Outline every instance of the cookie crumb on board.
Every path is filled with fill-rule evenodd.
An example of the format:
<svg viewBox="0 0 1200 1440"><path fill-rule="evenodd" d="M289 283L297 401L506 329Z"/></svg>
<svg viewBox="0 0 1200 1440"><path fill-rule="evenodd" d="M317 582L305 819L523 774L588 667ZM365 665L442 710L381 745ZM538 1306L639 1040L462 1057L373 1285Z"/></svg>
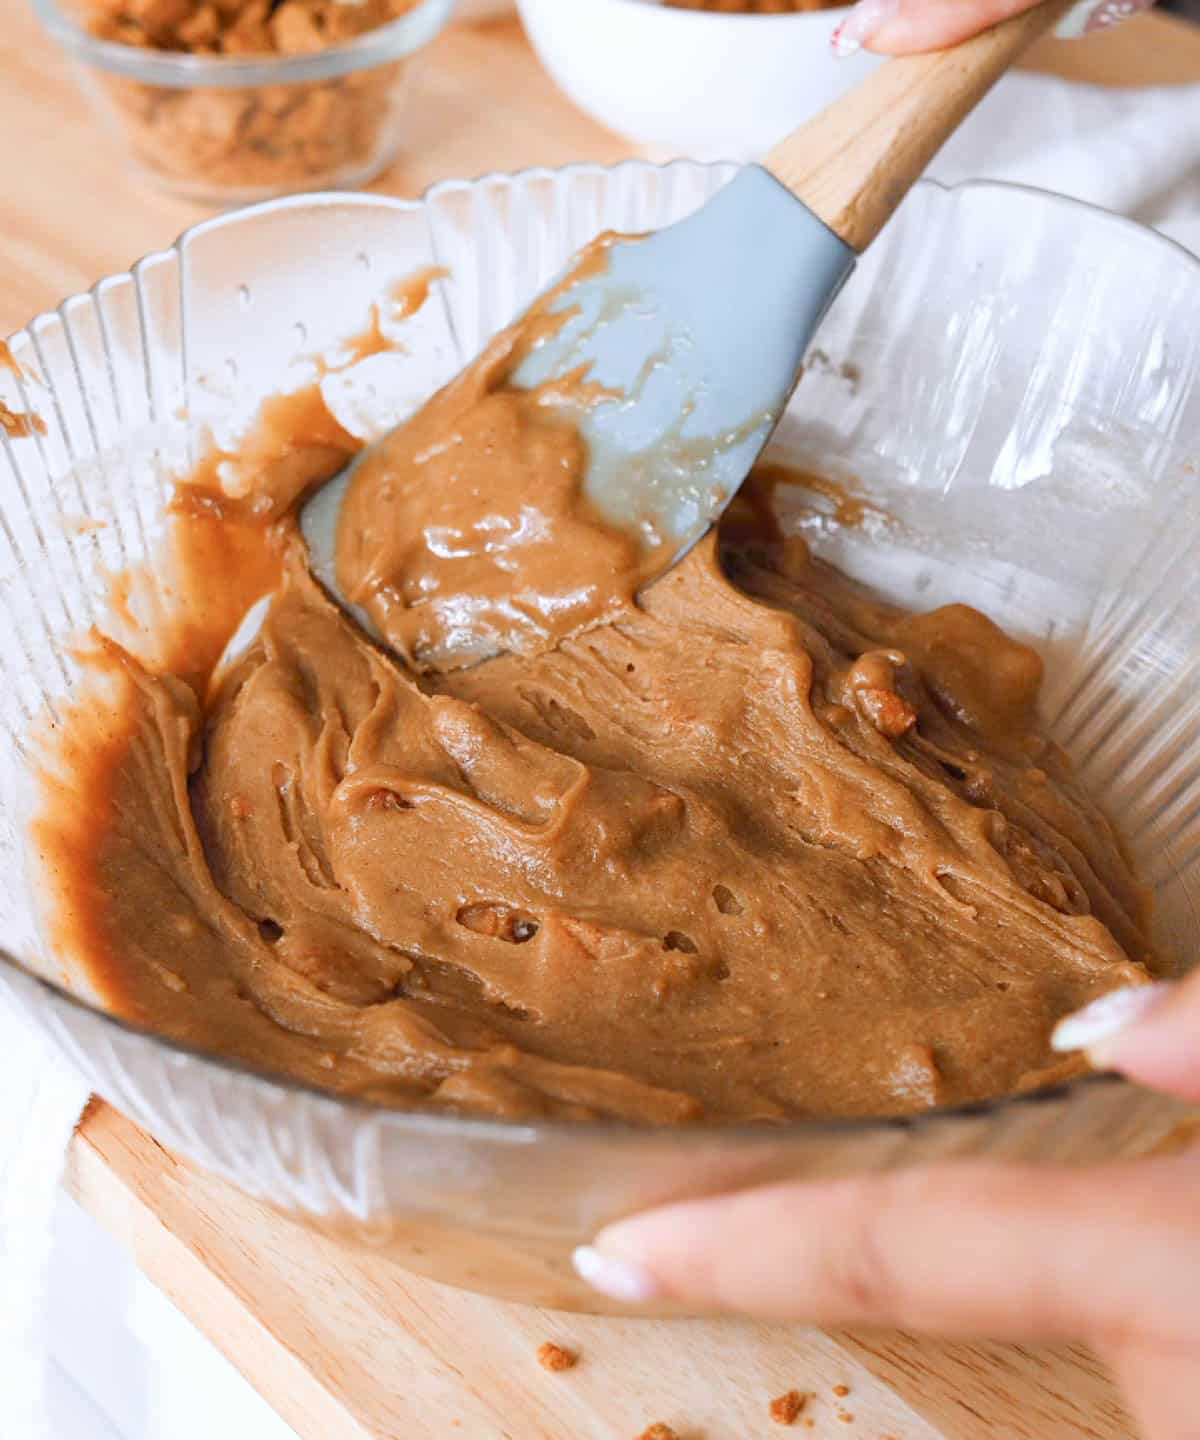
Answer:
<svg viewBox="0 0 1200 1440"><path fill-rule="evenodd" d="M546 1371L556 1372L571 1370L578 1362L578 1353L548 1341L540 1346L537 1352L537 1360Z"/></svg>
<svg viewBox="0 0 1200 1440"><path fill-rule="evenodd" d="M850 1388L844 1384L834 1385L832 1393L839 1398L847 1397L850 1393Z"/></svg>
<svg viewBox="0 0 1200 1440"><path fill-rule="evenodd" d="M808 1396L794 1389L770 1401L769 1413L772 1420L781 1425L792 1425L806 1404Z"/></svg>
<svg viewBox="0 0 1200 1440"><path fill-rule="evenodd" d="M637 1440L680 1440L677 1432L667 1425L660 1422L656 1422L643 1431Z"/></svg>

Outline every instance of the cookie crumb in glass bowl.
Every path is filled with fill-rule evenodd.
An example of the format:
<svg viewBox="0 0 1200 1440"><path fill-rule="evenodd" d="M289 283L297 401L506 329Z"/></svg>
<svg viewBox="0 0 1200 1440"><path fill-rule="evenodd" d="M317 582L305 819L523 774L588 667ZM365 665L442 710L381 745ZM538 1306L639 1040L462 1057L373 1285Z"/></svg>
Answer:
<svg viewBox="0 0 1200 1440"><path fill-rule="evenodd" d="M158 184L192 199L235 204L313 188L351 188L366 184L393 160L402 138L400 108L413 55L439 31L454 0L281 0L34 0L42 24L79 63L82 79L98 110L125 143L137 170Z"/></svg>
<svg viewBox="0 0 1200 1440"><path fill-rule="evenodd" d="M98 39L147 48L193 54L284 54L313 53L375 30L415 8L418 0L280 0L142 0L80 0L80 14L89 33Z"/></svg>

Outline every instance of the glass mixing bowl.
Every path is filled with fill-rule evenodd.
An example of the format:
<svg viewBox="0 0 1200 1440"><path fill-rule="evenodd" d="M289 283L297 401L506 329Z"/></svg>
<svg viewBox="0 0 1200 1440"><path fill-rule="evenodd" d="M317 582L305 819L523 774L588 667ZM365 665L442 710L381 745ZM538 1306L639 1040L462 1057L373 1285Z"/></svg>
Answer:
<svg viewBox="0 0 1200 1440"><path fill-rule="evenodd" d="M299 1218L380 1247L414 1269L463 1285L552 1306L600 1306L569 1273L568 1251L605 1221L641 1206L785 1175L836 1176L967 1154L1080 1162L1155 1145L1180 1116L1173 1105L1110 1077L1093 1077L1043 1093L916 1118L663 1131L606 1124L522 1124L385 1110L324 1095L170 1045L102 1014L67 957L51 953L38 932L38 877L26 861L31 737L78 678L71 640L103 615L111 574L152 557L173 470L191 463L209 427L275 390L309 357L361 327L372 301L421 265L446 265L452 278L405 332L405 352L366 360L358 376L331 377L342 411L365 431L398 417L449 376L597 230L649 230L690 211L729 178L731 167L632 163L443 183L418 202L345 194L281 201L214 220L33 322L11 341L24 380L0 367L0 400L43 418L46 432L0 440L0 577L9 621L0 634L0 929L8 949L0 984L52 1038L97 1090L169 1147ZM1046 718L1125 829L1157 897L1158 941L1184 959L1193 952L1200 893L1200 491L1194 463L1200 436L1200 263L1154 233L1096 210L1035 191L979 183L952 190L921 184L853 276L828 318L775 445L786 457L863 488L895 517L887 527L839 525L835 509L793 515L816 547L895 597L924 609L957 598L978 604L1047 654Z"/></svg>

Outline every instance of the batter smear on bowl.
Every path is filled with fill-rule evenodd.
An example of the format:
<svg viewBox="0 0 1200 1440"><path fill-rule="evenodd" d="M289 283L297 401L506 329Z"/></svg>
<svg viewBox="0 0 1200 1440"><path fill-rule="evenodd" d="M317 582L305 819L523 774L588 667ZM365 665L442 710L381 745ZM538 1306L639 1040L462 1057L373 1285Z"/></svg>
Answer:
<svg viewBox="0 0 1200 1440"><path fill-rule="evenodd" d="M310 577L295 515L299 496L342 466L357 446L312 390L271 402L237 458L239 499L221 486L216 456L176 493L169 572L176 607L137 648L97 639L90 677L55 740L37 832L52 943L116 1012L186 1043L325 1087L390 1103L510 1117L612 1117L655 1124L906 1113L1033 1088L1074 1070L1052 1060L1047 1039L1056 1019L1106 990L1153 977L1146 902L1118 836L1035 719L1042 661L977 611L958 604L916 615L886 604L779 532L753 488L676 568L635 596L644 555L587 508L579 489L587 458L570 416L579 398L510 388L513 337L504 337L361 470L343 524L369 517L376 544L341 536L338 579L398 649L379 646ZM430 668L425 622L474 603L502 617L507 650L470 666ZM249 604L268 593L271 605L256 640L231 665L217 662Z"/></svg>

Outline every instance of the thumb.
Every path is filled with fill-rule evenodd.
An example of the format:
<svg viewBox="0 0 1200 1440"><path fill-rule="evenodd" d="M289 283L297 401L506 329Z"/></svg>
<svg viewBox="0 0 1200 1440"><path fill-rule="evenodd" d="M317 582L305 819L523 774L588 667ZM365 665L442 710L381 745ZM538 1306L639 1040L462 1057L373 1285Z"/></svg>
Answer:
<svg viewBox="0 0 1200 1440"><path fill-rule="evenodd" d="M895 55L917 53L948 48L1015 15L1031 9L1038 0L932 0L860 0L843 19L831 38L834 54L840 58L849 56L864 46L874 52Z"/></svg>
<svg viewBox="0 0 1200 1440"><path fill-rule="evenodd" d="M970 1162L825 1183L789 1182L730 1195L672 1205L612 1224L573 1257L579 1274L601 1292L628 1303L667 1299L710 1312L735 1312L824 1323L868 1325L1005 1339L1035 1336L1085 1340L1108 1347L1138 1323L1144 1338L1200 1342L1195 1296L1200 1292L1200 1256L1194 1202L1200 1171L1199 1152L1094 1170L1039 1170Z"/></svg>
<svg viewBox="0 0 1200 1440"><path fill-rule="evenodd" d="M1059 1023L1052 1037L1056 1051L1085 1051L1091 1064L1099 1069L1115 1070L1143 1084L1187 1100L1200 1100L1200 971L1184 982L1167 982L1117 989Z"/></svg>
<svg viewBox="0 0 1200 1440"><path fill-rule="evenodd" d="M864 47L882 54L901 55L926 52L951 47L1034 6L1039 0L860 0L844 17L831 38L834 55L845 58ZM1071 38L1108 28L1153 4L1153 0L1079 0L1058 23L1057 33L1060 37Z"/></svg>

